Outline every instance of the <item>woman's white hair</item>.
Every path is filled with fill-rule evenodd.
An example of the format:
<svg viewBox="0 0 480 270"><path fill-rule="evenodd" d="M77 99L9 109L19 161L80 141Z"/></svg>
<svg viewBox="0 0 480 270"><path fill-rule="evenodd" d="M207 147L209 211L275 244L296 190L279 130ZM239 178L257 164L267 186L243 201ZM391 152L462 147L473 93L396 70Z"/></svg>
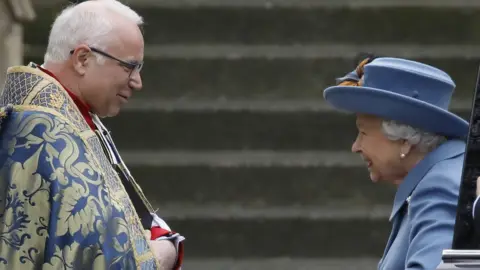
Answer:
<svg viewBox="0 0 480 270"><path fill-rule="evenodd" d="M70 55L70 51L80 44L84 44L101 49L105 49L114 36L110 34L115 25L115 21L120 17L131 21L139 26L143 26L143 18L129 7L115 0L90 0L77 5L73 5L66 8L58 15L53 24L50 32L48 44L46 52L44 56L44 62L62 62L68 59ZM99 61L101 61L102 57L98 57Z"/></svg>
<svg viewBox="0 0 480 270"><path fill-rule="evenodd" d="M415 128L405 124L402 124L392 120L382 120L382 130L384 134L388 139L393 140L399 140L403 139L408 141L412 145L416 146L418 150L424 153L430 152L446 140L446 137L430 133L417 128Z"/></svg>

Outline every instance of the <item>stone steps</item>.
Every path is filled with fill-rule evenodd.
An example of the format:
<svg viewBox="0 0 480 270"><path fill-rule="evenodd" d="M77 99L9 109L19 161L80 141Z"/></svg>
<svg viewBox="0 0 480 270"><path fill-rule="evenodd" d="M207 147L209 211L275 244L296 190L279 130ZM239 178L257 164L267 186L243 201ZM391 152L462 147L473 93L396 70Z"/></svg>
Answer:
<svg viewBox="0 0 480 270"><path fill-rule="evenodd" d="M348 152L328 151L307 152L303 151L288 152L270 151L211 151L207 152L173 151L143 152L137 151L121 151L123 158L146 195L154 204L161 208L173 204L188 203L194 205L208 205L217 204L226 205L286 207L295 205L309 207L342 206L369 206L381 204L390 205L394 196L394 186L371 183L363 161L357 156Z"/></svg>
<svg viewBox="0 0 480 270"><path fill-rule="evenodd" d="M307 58L293 57L285 59L262 56L233 59L224 56L214 59L194 58L184 58L179 54L171 57L163 56L156 59L146 54L144 71L142 71L144 87L144 91L140 94L143 98L192 99L308 99L313 98L322 99L324 88L335 84L335 79L354 69L354 58ZM467 51L465 57L459 56L451 58L444 58L431 56L423 58L412 58L435 66L444 70L451 75L457 85L453 98L462 99L471 99L476 80L480 55L469 57ZM42 57L38 54L34 56L26 55L25 62L33 61L42 64ZM215 45L210 49L215 52ZM457 55L464 52L456 51ZM193 45L190 50L196 50Z"/></svg>
<svg viewBox="0 0 480 270"><path fill-rule="evenodd" d="M368 184L368 178L359 179L366 171L361 167L361 160L349 153L325 152L282 153L270 151L237 152L124 152L123 156L147 196L172 228L188 236L189 257L212 258L224 257L247 258L261 258L285 256L315 258L380 256L390 228L388 221L391 206L387 205L393 196L393 188ZM362 244L369 242L367 249Z"/></svg>
<svg viewBox="0 0 480 270"><path fill-rule="evenodd" d="M312 150L316 149L331 150L348 150L356 135L355 120L353 116L347 116L334 112L322 112L302 111L298 112L238 111L211 111L207 110L189 111L175 110L177 111L126 111L114 118L105 119L105 123L112 132L117 144L120 149L140 149L164 150L173 149L210 150L236 150L259 149L292 150ZM132 140L132 136L139 139Z"/></svg>
<svg viewBox="0 0 480 270"><path fill-rule="evenodd" d="M207 270L269 270L273 269L278 270L310 270L314 269L319 270L371 270L377 268L378 260L377 258L352 258L330 259L320 259L302 258L294 259L286 257L284 258L262 259L223 259L192 259L186 258L185 263L185 269Z"/></svg>
<svg viewBox="0 0 480 270"><path fill-rule="evenodd" d="M356 55L362 52L372 52L382 55L406 57L435 65L451 74L457 84L453 109L467 120L480 58L480 2L464 0L243 0L130 0L131 5L145 17L146 65L143 72L144 88L118 117L105 120L127 164L147 196L172 228L186 236L186 269L375 269L386 243L390 229L389 216L395 187L371 183L361 159L348 152L356 134L353 116L336 112L324 103L322 90L354 68ZM50 24L59 8L51 4L58 0L42 0L37 7L38 20L26 26L26 62L33 61L41 64Z"/></svg>
<svg viewBox="0 0 480 270"><path fill-rule="evenodd" d="M290 103L286 100L277 102L273 100L260 102L250 101L226 102L204 101L174 102L159 102L138 100L132 104L115 118L108 118L103 121L111 131L119 148L123 150L172 150L176 149L205 150L260 150L264 149L281 150L349 150L357 134L354 115L335 112L322 100L301 101ZM470 102L465 101L453 104L453 111L468 121L470 116ZM132 136L139 139L132 140Z"/></svg>
<svg viewBox="0 0 480 270"><path fill-rule="evenodd" d="M202 6L185 4L189 1L178 1L177 7L170 7L162 3L155 5L151 2L135 7L135 2L131 1L133 7L144 17L147 24L145 28L146 42L150 44L181 43L197 44L216 43L269 44L324 43L344 43L359 44L392 43L407 44L411 43L430 44L480 44L480 4L470 5L447 6L432 8L432 4L425 6L413 4L414 0L406 4L395 1L396 5L381 4L382 1L360 1L367 4L355 5L353 1L342 1L334 4L335 1L324 2L313 7L300 4L279 6L274 4L265 8L265 1L248 1L252 4L222 5L218 0L215 4ZM26 44L46 44L48 28L59 9L57 5L45 7L37 6L37 17L36 21L26 25ZM283 3L295 3L295 1L283 1Z"/></svg>
<svg viewBox="0 0 480 270"><path fill-rule="evenodd" d="M380 257L389 234L390 226L388 218L391 208L387 206L366 207L352 206L345 208L339 207L319 208L291 207L269 208L249 208L221 206L197 206L179 205L178 207L170 206L162 209L158 212L168 223L172 228L188 236L188 257L215 258L223 257L232 258L271 258L279 257L324 258Z"/></svg>
<svg viewBox="0 0 480 270"><path fill-rule="evenodd" d="M476 7L480 6L479 2L475 0L246 0L242 1L230 0L130 0L127 4L137 7L161 7L178 8L201 7L254 7L258 8L283 7L308 8L317 7L349 7L353 8L368 7L429 7L433 8L444 7L455 8ZM43 7L65 5L65 0L31 0L36 7Z"/></svg>
<svg viewBox="0 0 480 270"><path fill-rule="evenodd" d="M172 165L189 166L194 165L222 167L240 166L270 166L275 165L287 167L301 166L305 167L312 166L321 166L328 167L337 166L346 167L363 165L364 163L359 157L352 153L343 151L297 151L283 152L274 150L256 151L241 150L225 151L211 151L207 152L189 151L138 151L133 151L123 152L122 155L128 164L133 165L168 166Z"/></svg>
<svg viewBox="0 0 480 270"><path fill-rule="evenodd" d="M252 44L226 43L221 44L147 44L145 48L145 57L149 59L179 59L204 60L223 59L228 60L251 59L267 59L271 60L292 59L334 59L351 60L356 59L359 53L371 51L376 52L381 55L392 55L415 59L433 59L476 58L480 57L478 50L479 45L436 45L402 44L402 45L386 43L382 44L346 44L342 43L322 44L296 44L292 45ZM45 45L25 44L25 56L37 58L42 56L46 47Z"/></svg>

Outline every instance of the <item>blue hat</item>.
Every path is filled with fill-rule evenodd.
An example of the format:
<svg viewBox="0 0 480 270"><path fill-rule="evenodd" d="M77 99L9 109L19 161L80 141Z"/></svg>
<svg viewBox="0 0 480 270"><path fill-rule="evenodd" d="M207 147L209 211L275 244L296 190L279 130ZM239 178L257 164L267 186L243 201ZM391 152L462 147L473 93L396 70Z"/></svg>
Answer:
<svg viewBox="0 0 480 270"><path fill-rule="evenodd" d="M469 123L458 116L448 111L455 84L448 74L434 67L418 62L396 58L382 57L374 60L364 66L364 73L359 86L333 86L324 90L324 97L326 101L338 109L356 113L363 113L377 116L387 120L394 120L428 132L449 137L466 138L469 130ZM360 80L355 71L342 78L346 80Z"/></svg>

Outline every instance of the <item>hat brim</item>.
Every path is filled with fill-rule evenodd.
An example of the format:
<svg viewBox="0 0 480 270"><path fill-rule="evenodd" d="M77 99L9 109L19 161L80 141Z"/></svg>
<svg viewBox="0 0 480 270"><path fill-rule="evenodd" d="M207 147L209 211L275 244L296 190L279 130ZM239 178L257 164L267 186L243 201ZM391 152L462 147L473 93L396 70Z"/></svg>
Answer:
<svg viewBox="0 0 480 270"><path fill-rule="evenodd" d="M358 86L333 86L324 90L324 97L328 103L340 110L356 113L360 113L374 115L389 120L394 120L423 130L429 132L450 137L466 138L468 134L469 128L468 122L456 115L448 111L420 100L380 89Z"/></svg>

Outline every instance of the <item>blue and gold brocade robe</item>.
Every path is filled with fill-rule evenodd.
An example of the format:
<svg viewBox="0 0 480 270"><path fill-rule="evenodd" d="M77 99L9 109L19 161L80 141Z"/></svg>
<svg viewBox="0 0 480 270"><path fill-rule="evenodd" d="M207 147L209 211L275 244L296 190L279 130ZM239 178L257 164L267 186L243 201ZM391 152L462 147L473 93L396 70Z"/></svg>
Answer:
<svg viewBox="0 0 480 270"><path fill-rule="evenodd" d="M158 263L154 256L140 220L118 174L109 162L96 133L91 130L73 101L68 94L56 80L39 70L28 65L8 69L5 87L0 97L0 269L158 269Z"/></svg>

